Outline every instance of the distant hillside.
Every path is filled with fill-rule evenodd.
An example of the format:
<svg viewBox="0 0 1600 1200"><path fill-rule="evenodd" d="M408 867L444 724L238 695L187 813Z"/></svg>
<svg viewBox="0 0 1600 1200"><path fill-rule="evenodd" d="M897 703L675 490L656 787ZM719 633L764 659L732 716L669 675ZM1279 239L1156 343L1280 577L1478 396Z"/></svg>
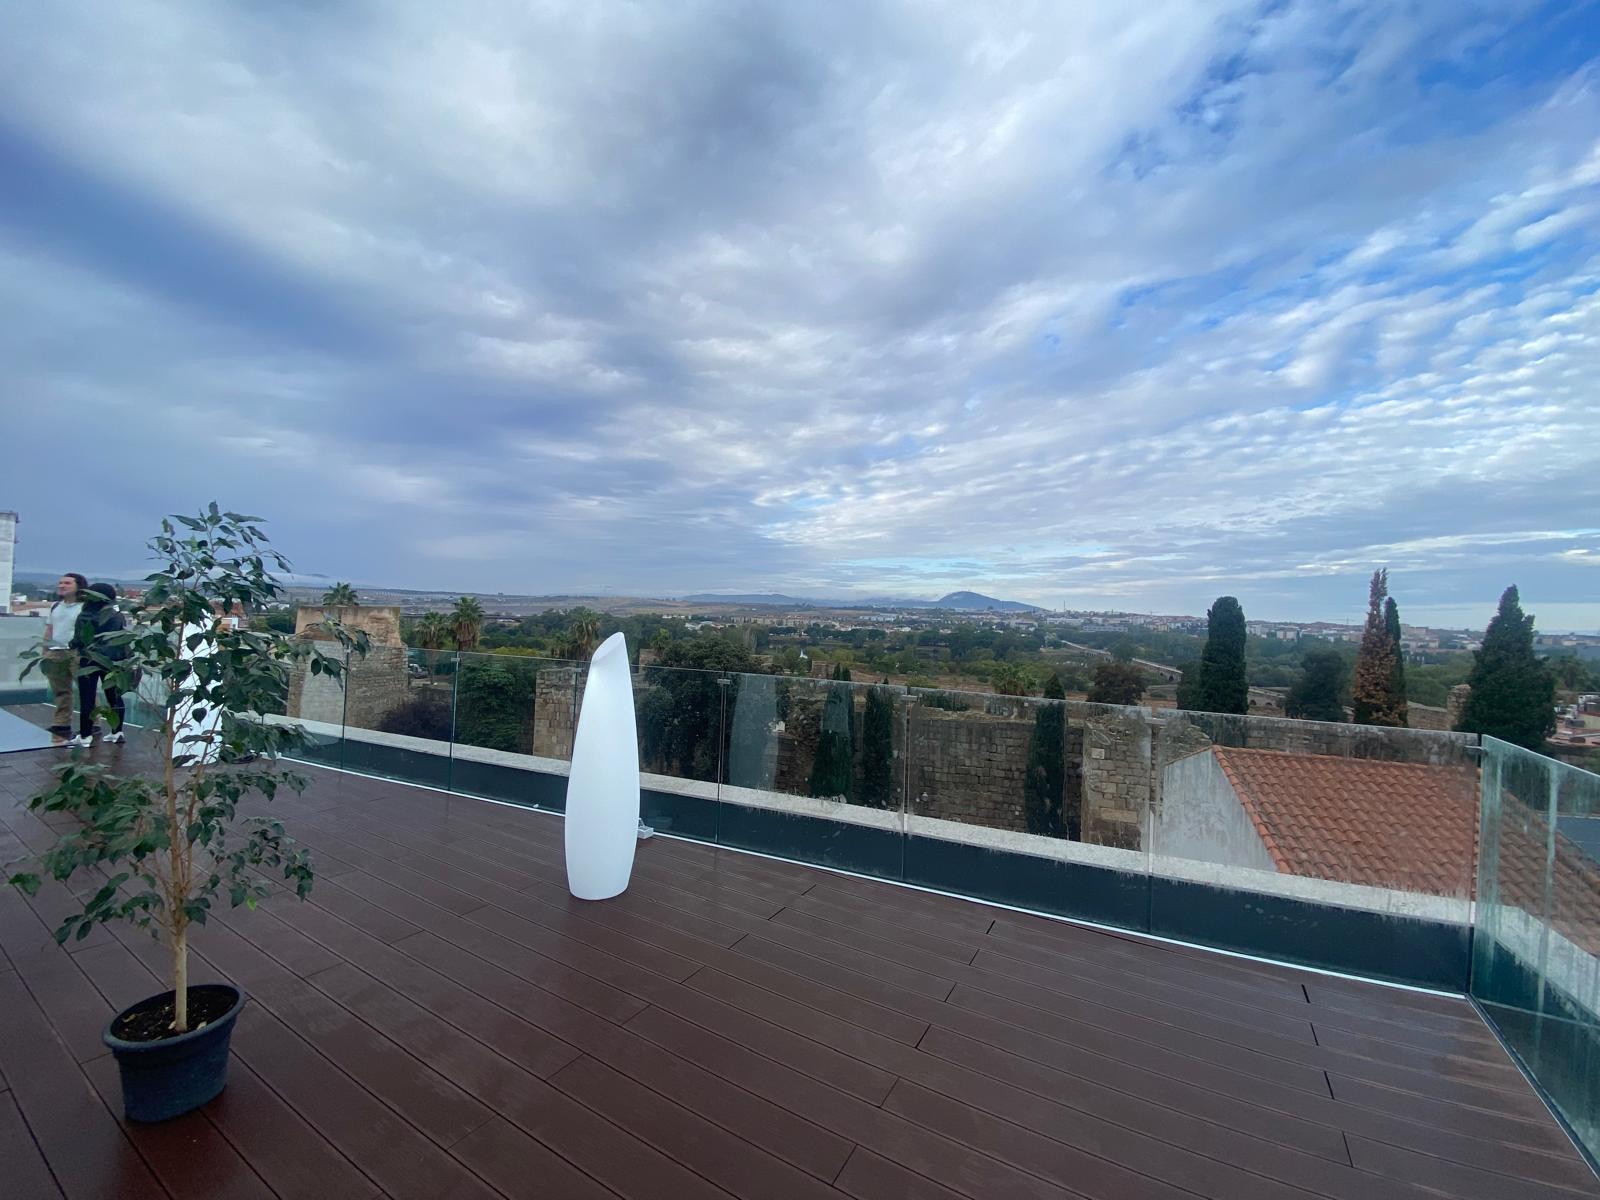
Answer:
<svg viewBox="0 0 1600 1200"><path fill-rule="evenodd" d="M681 599L688 603L738 605L759 605L792 608L810 607L836 609L862 608L935 609L976 612L986 611L1015 612L1037 611L1036 606L994 598L971 591L958 591L946 595L937 600L889 597L864 597L849 599L803 598L779 594L723 594L705 593L686 596Z"/></svg>
<svg viewBox="0 0 1600 1200"><path fill-rule="evenodd" d="M967 611L977 611L992 610L1006 612L1022 612L1037 611L1037 607L1025 603L998 599L971 591L959 591L948 594L932 604L931 607Z"/></svg>
<svg viewBox="0 0 1600 1200"><path fill-rule="evenodd" d="M799 607L816 607L829 606L831 602L796 597L779 594L715 594L704 593L685 596L681 598L684 602L693 603L735 605L756 605L794 608Z"/></svg>

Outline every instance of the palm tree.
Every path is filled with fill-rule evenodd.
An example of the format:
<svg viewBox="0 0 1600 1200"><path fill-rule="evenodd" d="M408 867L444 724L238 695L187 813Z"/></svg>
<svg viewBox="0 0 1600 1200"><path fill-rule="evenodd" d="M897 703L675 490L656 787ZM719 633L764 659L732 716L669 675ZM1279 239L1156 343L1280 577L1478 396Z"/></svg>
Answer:
<svg viewBox="0 0 1600 1200"><path fill-rule="evenodd" d="M435 611L429 611L424 614L412 628L412 637L416 644L426 652L430 674L434 673L437 661L437 652L454 634L450 618L443 613Z"/></svg>
<svg viewBox="0 0 1600 1200"><path fill-rule="evenodd" d="M466 652L473 650L477 645L480 638L485 614L481 604L474 598L463 596L457 602L449 618L459 650Z"/></svg>
<svg viewBox="0 0 1600 1200"><path fill-rule="evenodd" d="M577 608L570 613L567 631L567 639L574 658L580 660L587 660L593 653L600 640L600 617L598 613L586 608Z"/></svg>
<svg viewBox="0 0 1600 1200"><path fill-rule="evenodd" d="M347 582L336 582L336 584L323 595L323 606L328 607L355 607L359 605L359 599L353 586Z"/></svg>

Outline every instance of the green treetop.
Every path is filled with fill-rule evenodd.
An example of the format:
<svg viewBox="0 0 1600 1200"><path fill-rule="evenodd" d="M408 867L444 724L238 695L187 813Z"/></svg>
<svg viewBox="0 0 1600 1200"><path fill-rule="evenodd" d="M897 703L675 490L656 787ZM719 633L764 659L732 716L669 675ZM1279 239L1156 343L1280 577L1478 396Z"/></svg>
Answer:
<svg viewBox="0 0 1600 1200"><path fill-rule="evenodd" d="M1353 719L1356 724L1396 727L1406 725L1407 719L1403 690L1397 695L1394 690L1399 669L1398 613L1396 609L1392 633L1386 615L1386 606L1393 603L1387 596L1387 570L1374 570L1369 587L1369 607L1356 664L1352 689Z"/></svg>
<svg viewBox="0 0 1600 1200"><path fill-rule="evenodd" d="M1396 600L1391 596L1385 600L1385 626L1395 653L1389 693L1392 708L1399 713L1401 726L1409 725L1409 716L1407 702L1405 663L1401 624Z"/></svg>
<svg viewBox="0 0 1600 1200"><path fill-rule="evenodd" d="M1290 688L1285 701L1285 713L1290 718L1319 721L1342 722L1346 718L1341 698L1346 670L1343 657L1334 649L1317 649L1306 652L1302 664L1302 675Z"/></svg>
<svg viewBox="0 0 1600 1200"><path fill-rule="evenodd" d="M1231 596L1219 597L1208 611L1208 633L1201 660L1200 680L1195 708L1201 711L1242 714L1248 712L1248 688L1245 659L1246 632L1244 615L1237 599Z"/></svg>
<svg viewBox="0 0 1600 1200"><path fill-rule="evenodd" d="M356 607L359 603L357 593L351 584L347 582L338 582L323 595L323 606L328 607Z"/></svg>
<svg viewBox="0 0 1600 1200"><path fill-rule="evenodd" d="M1555 681L1549 670L1534 653L1534 617L1522 612L1517 588L1513 585L1503 592L1497 613L1486 629L1481 649L1476 652L1468 682L1472 689L1456 727L1458 731L1478 733L1537 750L1555 729L1554 704Z"/></svg>

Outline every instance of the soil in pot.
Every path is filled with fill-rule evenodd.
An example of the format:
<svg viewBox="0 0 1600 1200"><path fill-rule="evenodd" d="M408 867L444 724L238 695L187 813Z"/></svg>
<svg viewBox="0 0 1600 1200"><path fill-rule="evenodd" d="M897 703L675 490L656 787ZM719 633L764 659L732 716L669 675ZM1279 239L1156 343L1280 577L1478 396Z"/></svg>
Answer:
<svg viewBox="0 0 1600 1200"><path fill-rule="evenodd" d="M111 1033L116 1037L133 1042L152 1042L176 1036L173 1029L175 1002L171 996L166 996L147 1006L141 1005L123 1014L112 1024ZM224 1015L233 1007L236 997L230 992L217 989L194 987L188 990L188 1022L191 1031L203 1028Z"/></svg>

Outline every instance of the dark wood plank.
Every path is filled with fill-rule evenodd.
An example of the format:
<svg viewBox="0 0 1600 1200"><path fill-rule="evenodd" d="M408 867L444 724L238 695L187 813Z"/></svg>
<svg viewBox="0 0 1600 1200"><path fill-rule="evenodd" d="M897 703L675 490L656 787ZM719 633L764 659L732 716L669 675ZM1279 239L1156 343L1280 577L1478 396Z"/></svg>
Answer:
<svg viewBox="0 0 1600 1200"><path fill-rule="evenodd" d="M1069 1090L1049 1099L975 1072L967 1072L956 1087L941 1086L924 1088L1052 1139L1107 1158L1191 1191L1225 1200L1242 1191L1260 1189L1259 1178L1341 1200L1425 1200L1416 1187L1355 1170L1346 1162L1294 1149L1273 1141L1173 1113L1155 1137L1138 1134L1117 1121L1099 1119L1071 1106L1078 1098ZM890 1096L890 1107L905 1106L917 1085L907 1083Z"/></svg>
<svg viewBox="0 0 1600 1200"><path fill-rule="evenodd" d="M347 965L325 973L323 977L346 1004L376 1028L409 1049L440 1074L459 1084L500 1116L512 1122L549 1148L559 1147L567 1159L622 1195L637 1194L637 1180L648 1180L652 1190L670 1183L674 1194L688 1196L717 1194L691 1173L680 1169L656 1150L589 1112L583 1105L383 985Z"/></svg>
<svg viewBox="0 0 1600 1200"><path fill-rule="evenodd" d="M62 1200L63 1194L54 1179L42 1153L23 1119L13 1096L8 1091L0 1094L0 1164L3 1164L5 1195L13 1200Z"/></svg>
<svg viewBox="0 0 1600 1200"><path fill-rule="evenodd" d="M286 915L294 927L340 953L346 960L339 966L313 976L309 983L343 1003L341 990L351 984L350 969L355 968L399 992L533 1074L546 1078L578 1056L578 1050L529 1022L486 1001L407 956L368 936L311 905Z"/></svg>
<svg viewBox="0 0 1600 1200"><path fill-rule="evenodd" d="M960 1200L960 1195L926 1177L915 1173L871 1151L858 1147L837 1180L836 1186L842 1191L861 1200Z"/></svg>
<svg viewBox="0 0 1600 1200"><path fill-rule="evenodd" d="M123 1121L123 1129L162 1184L178 1200L270 1200L274 1193L202 1112L195 1111L167 1121L151 1124ZM84 1071L110 1110L121 1111L122 1093L117 1065L109 1053L83 1065Z"/></svg>
<svg viewBox="0 0 1600 1200"><path fill-rule="evenodd" d="M494 1195L487 1185L289 1030L280 1020L260 1007L253 1006L240 1015L233 1046L245 1063L301 1116L395 1200L431 1200L442 1197L479 1200Z"/></svg>
<svg viewBox="0 0 1600 1200"><path fill-rule="evenodd" d="M107 1052L100 1034L115 1011L69 955L53 945L48 950L12 959L17 973L48 1020L61 1042L80 1063Z"/></svg>
<svg viewBox="0 0 1600 1200"><path fill-rule="evenodd" d="M477 926L428 931L396 944L396 948L410 955L413 944L443 935L451 944L533 981L552 994L614 1021L624 1022L646 1006L645 1001L555 960L542 956L517 943Z"/></svg>
<svg viewBox="0 0 1600 1200"><path fill-rule="evenodd" d="M1337 1099L1351 1104L1453 1130L1466 1136L1537 1148L1564 1155L1572 1153L1570 1138L1545 1113L1540 1116L1518 1114L1435 1101L1419 1095L1329 1072L1330 1093Z"/></svg>
<svg viewBox="0 0 1600 1200"><path fill-rule="evenodd" d="M935 933L905 922L884 919L874 910L866 906L835 902L825 896L808 893L792 899L780 916L799 915L846 926L923 951L928 954L962 963L969 963L983 943L983 936L975 933L943 930Z"/></svg>
<svg viewBox="0 0 1600 1200"><path fill-rule="evenodd" d="M732 1195L770 1197L774 1200L822 1200L838 1194L829 1186L662 1097L591 1057L583 1056L554 1076L551 1084L571 1096Z"/></svg>
<svg viewBox="0 0 1600 1200"><path fill-rule="evenodd" d="M721 1078L692 1061L663 1051L660 1047L537 988L528 981L438 939L427 937L408 942L407 949L449 976L510 1011L547 1028L590 1055L815 1176L826 1181L834 1177L849 1154L851 1143Z"/></svg>
<svg viewBox="0 0 1600 1200"><path fill-rule="evenodd" d="M1463 1164L1459 1161L1423 1154L1352 1134L1349 1138L1351 1156L1357 1166L1406 1180L1450 1194L1493 1200L1573 1200L1579 1196L1592 1197L1600 1193L1592 1175L1574 1177L1568 1185L1527 1178L1519 1174L1517 1162L1505 1161L1502 1170L1492 1170Z"/></svg>
<svg viewBox="0 0 1600 1200"><path fill-rule="evenodd" d="M308 792L271 805L316 856L322 872L308 905L278 893L260 913L223 912L196 937L195 980L227 975L256 997L240 1024L230 1087L202 1111L131 1143L102 1099L81 1110L102 1141L71 1195L107 1194L107 1170L132 1169L134 1180L183 1195L375 1196L855 1196L1008 1197L1415 1200L1442 1193L1463 1197L1600 1196L1594 1179L1475 1011L1459 999L1397 990L1006 910L664 836L641 846L630 890L606 905L577 902L566 891L559 817L312 767ZM115 1071L97 1041L106 1014L159 987L166 952L124 929L60 951L47 926L97 881L90 872L34 902L0 893L0 1023L18 1006L44 1035L40 1051L0 1032L0 1133L49 1169L70 1143L34 1137L33 1117L68 1101L17 1075L35 1057L50 1058L114 1103ZM67 825L23 811L26 795L48 781L48 754L0 759L0 855L48 845ZM205 1172L180 1164L183 1141L210 1147ZM114 755L137 766L136 745Z"/></svg>
<svg viewBox="0 0 1600 1200"><path fill-rule="evenodd" d="M511 1200L610 1200L619 1196L508 1121L497 1117L456 1144L450 1153Z"/></svg>
<svg viewBox="0 0 1600 1200"><path fill-rule="evenodd" d="M445 1077L427 1068L406 1050L267 957L263 952L231 931L208 927L201 952L249 992L254 1005L264 1008L326 1058L441 1146L448 1146L489 1119L492 1113L479 1101ZM260 1073L266 1074L253 1058L245 1056Z"/></svg>
<svg viewBox="0 0 1600 1200"><path fill-rule="evenodd" d="M107 1195L129 1200L159 1200L167 1195L80 1070L74 1058L56 1036L15 973L0 974L0 1065L12 1087L12 1096L60 1188L70 1200L103 1200Z"/></svg>
<svg viewBox="0 0 1600 1200"><path fill-rule="evenodd" d="M974 1200L1002 1197L1063 1196L1064 1190L990 1157L951 1142L886 1111L849 1096L744 1047L737 1040L725 1038L657 1008L649 1008L629 1023L629 1027L677 1054L694 1059L720 1075L929 1178L938 1178Z"/></svg>
<svg viewBox="0 0 1600 1200"><path fill-rule="evenodd" d="M1026 1089L1046 1098L1073 1097L1087 1085L1097 1088L1097 1111L1110 1112L1113 1104L1130 1113L1128 1119L1147 1129L1162 1118L1158 1110L1162 1105L1212 1124L1270 1140L1335 1161L1348 1160L1339 1130L1283 1111L1252 1105L1201 1089L1181 1086L1155 1078L1133 1081L1115 1073L1094 1079L1071 1074L935 1026L921 1042L920 1050ZM1134 1118L1135 1109L1145 1115Z"/></svg>
<svg viewBox="0 0 1600 1200"><path fill-rule="evenodd" d="M886 1103L886 1107L945 1137L973 1147L1089 1197L1147 1197L1151 1200L1183 1200L1196 1194L1242 1200L1303 1200L1306 1194L1246 1171L1226 1171L1225 1191L1207 1187L1199 1155L1183 1155L1182 1168L1175 1173L1185 1186L1165 1182L1157 1175L1142 1173L1172 1148L1135 1139L1127 1165L1085 1151L1065 1141L1044 1136L920 1086L901 1081Z"/></svg>
<svg viewBox="0 0 1600 1200"><path fill-rule="evenodd" d="M257 1073L235 1056L224 1091L204 1108L207 1116L281 1200L325 1200L329 1197L376 1196L378 1185L328 1142L321 1131L265 1083Z"/></svg>

